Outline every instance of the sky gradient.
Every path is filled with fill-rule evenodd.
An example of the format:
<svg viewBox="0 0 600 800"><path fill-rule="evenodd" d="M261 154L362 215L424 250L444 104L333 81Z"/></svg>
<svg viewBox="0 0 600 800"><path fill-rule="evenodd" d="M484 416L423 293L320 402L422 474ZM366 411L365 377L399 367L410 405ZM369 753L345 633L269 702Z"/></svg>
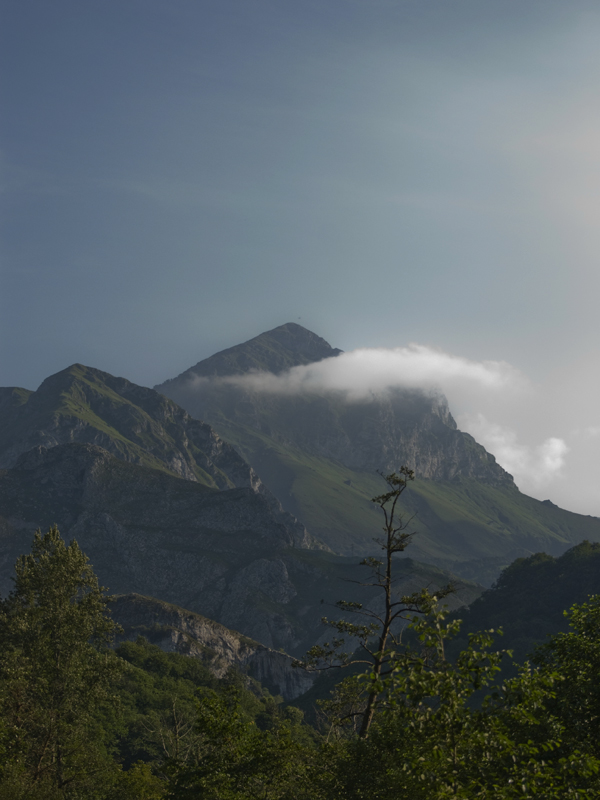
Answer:
<svg viewBox="0 0 600 800"><path fill-rule="evenodd" d="M599 515L600 290L600 10L597 3L580 0L301 0L2 0L0 14L0 384L36 388L45 377L78 361L149 386L174 376L202 358L289 320L298 322L347 352L364 347L389 352L415 343L456 363L500 363L510 377L499 387L440 379L457 420L514 472L521 489L574 510Z"/></svg>

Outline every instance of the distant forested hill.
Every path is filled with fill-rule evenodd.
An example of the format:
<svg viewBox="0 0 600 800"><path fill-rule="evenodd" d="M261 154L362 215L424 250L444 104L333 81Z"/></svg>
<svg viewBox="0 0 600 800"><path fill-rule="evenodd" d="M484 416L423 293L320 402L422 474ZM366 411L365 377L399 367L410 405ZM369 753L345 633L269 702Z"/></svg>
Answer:
<svg viewBox="0 0 600 800"><path fill-rule="evenodd" d="M600 593L600 544L585 541L556 558L543 553L537 553L527 558L520 558L504 569L493 588L487 590L467 608L455 614L463 620L461 638L457 646L466 644L466 633L492 628L503 628L505 635L497 640L498 647L513 649L515 661L522 662L532 653L536 645L543 644L548 636L568 629L564 611L574 604L585 603L591 595Z"/></svg>

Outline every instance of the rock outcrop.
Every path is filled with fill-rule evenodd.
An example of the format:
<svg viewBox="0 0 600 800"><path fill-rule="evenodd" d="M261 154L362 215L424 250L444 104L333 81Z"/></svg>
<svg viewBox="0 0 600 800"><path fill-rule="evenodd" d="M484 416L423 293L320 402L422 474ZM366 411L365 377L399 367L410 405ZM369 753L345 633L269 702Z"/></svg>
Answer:
<svg viewBox="0 0 600 800"><path fill-rule="evenodd" d="M269 648L208 618L156 599L135 594L117 596L110 607L113 618L123 627L123 639L136 639L140 634L167 652L177 652L202 660L216 677L222 678L232 666L254 678L274 694L279 694L286 700L293 700L309 689L315 677L304 670L292 667L293 658L286 654Z"/></svg>
<svg viewBox="0 0 600 800"><path fill-rule="evenodd" d="M262 612L262 598L280 600L282 591L275 578L281 574L280 554L287 549L306 548L311 544L304 528L286 512L274 510L268 499L246 487L219 491L154 470L119 461L106 451L92 445L75 443L47 449L39 447L23 455L13 469L0 472L0 591L10 590L10 573L18 555L29 550L33 531L57 523L65 539L75 538L91 560L102 583L116 593L136 592L157 597L212 617L270 645L277 638L277 647L283 644L276 632L281 629L280 614ZM273 574L274 578L257 592L257 575Z"/></svg>

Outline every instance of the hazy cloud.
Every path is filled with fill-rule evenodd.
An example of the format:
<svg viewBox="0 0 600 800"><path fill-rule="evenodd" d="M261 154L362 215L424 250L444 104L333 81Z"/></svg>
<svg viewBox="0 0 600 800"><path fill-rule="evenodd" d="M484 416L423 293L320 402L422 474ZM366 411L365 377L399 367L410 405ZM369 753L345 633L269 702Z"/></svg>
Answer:
<svg viewBox="0 0 600 800"><path fill-rule="evenodd" d="M513 429L489 421L482 413L475 415L462 415L459 420L462 428L472 434L477 441L495 456L497 460L513 477L522 490L527 491L537 487L560 475L565 465L565 457L570 448L563 439L556 437L549 437L536 447L519 442L517 434Z"/></svg>

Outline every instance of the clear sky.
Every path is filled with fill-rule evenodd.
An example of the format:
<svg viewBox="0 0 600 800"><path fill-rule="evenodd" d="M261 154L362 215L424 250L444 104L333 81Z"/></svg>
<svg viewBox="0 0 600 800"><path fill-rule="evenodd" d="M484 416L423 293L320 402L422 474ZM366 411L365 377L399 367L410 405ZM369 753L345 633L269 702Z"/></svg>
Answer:
<svg viewBox="0 0 600 800"><path fill-rule="evenodd" d="M35 388L48 375L78 361L149 386L173 376L212 353L287 321L298 321L342 349L406 347L412 342L469 362L507 362L506 373L520 378L471 391L472 383L444 385L458 420L513 470L522 489L573 509L600 515L599 327L600 247L600 5L584 0L47 0L1 0L0 5L0 384Z"/></svg>

